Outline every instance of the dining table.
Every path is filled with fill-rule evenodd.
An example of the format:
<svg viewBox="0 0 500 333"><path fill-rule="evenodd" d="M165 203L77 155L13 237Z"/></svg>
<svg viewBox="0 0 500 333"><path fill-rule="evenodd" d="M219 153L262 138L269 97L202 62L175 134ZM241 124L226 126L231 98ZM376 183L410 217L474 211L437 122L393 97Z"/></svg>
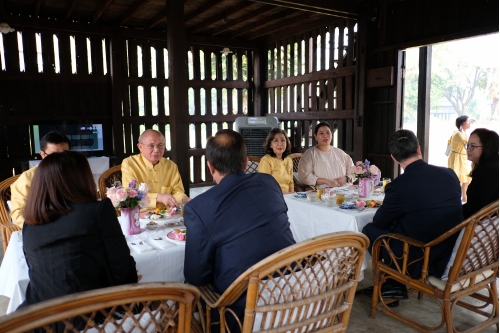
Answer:
<svg viewBox="0 0 500 333"><path fill-rule="evenodd" d="M136 235L125 236L130 252L136 263L138 274L142 276L140 283L149 282L184 282L184 276L183 272L185 249L185 241L170 239L167 235L171 235L174 228L184 228L181 216L174 217L155 220L157 228L149 229L147 224L152 221L145 219L140 219L141 233ZM25 299L26 288L29 282L28 267L25 260L23 250L22 231L13 232L0 268L0 294L10 298L6 314L13 312Z"/></svg>
<svg viewBox="0 0 500 333"><path fill-rule="evenodd" d="M182 218L179 216L157 220L158 227L150 230L147 225L152 220L140 219L141 233L125 237L130 249L130 254L134 257L138 271L142 278L140 282L184 282L184 270L185 242L172 239L166 237L176 228L183 228ZM320 235L340 231L349 231L360 232L365 225L373 220L377 208L367 208L361 211L354 209L342 209L338 206L329 207L322 201L311 202L304 198L300 198L295 194L284 194L284 200L288 207L288 216L293 237L298 242ZM10 298L6 313L12 313L24 301L26 289L29 282L28 268L23 254L22 232L18 231L12 235L0 269L0 294ZM361 270L367 269L370 257L367 252ZM383 200L383 195L364 198L364 200ZM363 272L360 273L359 281L363 279ZM347 203L354 201L347 199Z"/></svg>

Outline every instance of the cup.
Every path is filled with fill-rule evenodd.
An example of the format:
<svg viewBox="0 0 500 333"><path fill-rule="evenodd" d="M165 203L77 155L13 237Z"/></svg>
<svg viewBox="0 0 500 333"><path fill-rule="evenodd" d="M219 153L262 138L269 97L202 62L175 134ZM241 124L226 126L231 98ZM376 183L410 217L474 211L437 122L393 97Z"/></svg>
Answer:
<svg viewBox="0 0 500 333"><path fill-rule="evenodd" d="M326 196L325 195L323 196L325 205L329 207L335 206L336 201L336 197L335 195L331 196L330 195Z"/></svg>
<svg viewBox="0 0 500 333"><path fill-rule="evenodd" d="M336 196L336 203L338 206L342 205L345 199L345 195L342 193L337 193Z"/></svg>
<svg viewBox="0 0 500 333"><path fill-rule="evenodd" d="M385 190L386 185L391 182L391 179L389 178L382 178L382 188Z"/></svg>
<svg viewBox="0 0 500 333"><path fill-rule="evenodd" d="M322 198L322 194L324 193L324 189L322 188L318 188L317 191L317 197L320 201Z"/></svg>
<svg viewBox="0 0 500 333"><path fill-rule="evenodd" d="M319 201L318 200L317 193L315 192L308 192L307 195L307 200L311 202Z"/></svg>

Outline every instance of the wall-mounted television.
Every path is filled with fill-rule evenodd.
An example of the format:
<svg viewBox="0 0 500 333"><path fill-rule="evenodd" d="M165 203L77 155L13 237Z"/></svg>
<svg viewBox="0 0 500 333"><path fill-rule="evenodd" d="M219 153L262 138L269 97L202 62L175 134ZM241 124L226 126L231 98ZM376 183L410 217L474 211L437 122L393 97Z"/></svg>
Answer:
<svg viewBox="0 0 500 333"><path fill-rule="evenodd" d="M90 151L101 151L104 149L103 140L103 133L102 124L96 124L88 123L84 124L72 123L65 123L63 124L43 124L33 125L34 151L35 154L41 151L40 141L43 136L52 130L56 130L67 135L71 142L71 149L75 151L89 152Z"/></svg>

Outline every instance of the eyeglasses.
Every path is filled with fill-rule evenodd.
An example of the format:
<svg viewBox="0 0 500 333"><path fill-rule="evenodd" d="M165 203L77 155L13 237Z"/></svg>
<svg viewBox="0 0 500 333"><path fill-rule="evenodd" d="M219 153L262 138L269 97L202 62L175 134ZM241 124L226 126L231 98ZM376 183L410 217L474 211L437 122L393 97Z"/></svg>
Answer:
<svg viewBox="0 0 500 333"><path fill-rule="evenodd" d="M484 147L482 146L478 146L474 145L464 144L464 148L469 151L473 151L475 148Z"/></svg>
<svg viewBox="0 0 500 333"><path fill-rule="evenodd" d="M165 145L164 144L160 144L156 145L152 144L146 145L141 143L141 145L145 146L146 147L151 150L154 150L156 148L159 150L163 150L165 149Z"/></svg>

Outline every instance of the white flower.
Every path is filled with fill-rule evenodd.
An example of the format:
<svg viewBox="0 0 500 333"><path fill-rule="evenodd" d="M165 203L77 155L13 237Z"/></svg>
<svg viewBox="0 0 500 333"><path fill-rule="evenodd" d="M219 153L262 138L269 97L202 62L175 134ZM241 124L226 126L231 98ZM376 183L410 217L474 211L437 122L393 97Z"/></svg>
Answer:
<svg viewBox="0 0 500 333"><path fill-rule="evenodd" d="M138 189L138 190L146 193L150 190L149 186L145 183L141 183Z"/></svg>

